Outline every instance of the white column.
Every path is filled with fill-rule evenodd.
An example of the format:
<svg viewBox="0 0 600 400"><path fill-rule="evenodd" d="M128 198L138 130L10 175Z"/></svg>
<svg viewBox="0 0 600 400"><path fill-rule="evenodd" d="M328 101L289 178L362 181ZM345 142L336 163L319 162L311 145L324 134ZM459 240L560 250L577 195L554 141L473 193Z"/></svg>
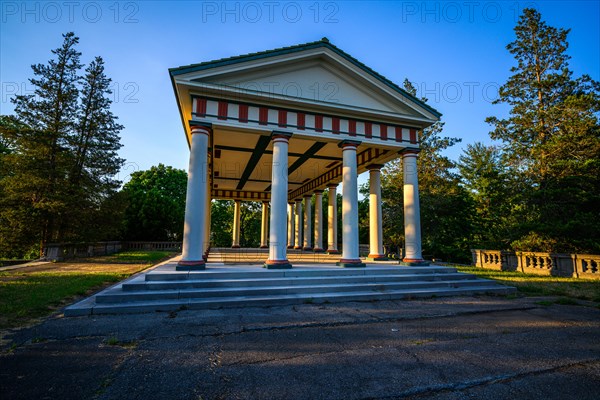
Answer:
<svg viewBox="0 0 600 400"><path fill-rule="evenodd" d="M340 144L342 148L343 162L342 173L343 177L342 226L342 256L338 264L344 267L362 267L364 266L359 257L358 215L358 198L357 175L357 147L360 142L349 141L345 141Z"/></svg>
<svg viewBox="0 0 600 400"><path fill-rule="evenodd" d="M312 195L305 195L304 198L304 241L303 250L309 251L312 250L311 240L312 232L312 208L311 201Z"/></svg>
<svg viewBox="0 0 600 400"><path fill-rule="evenodd" d="M322 235L323 225L322 221L323 217L322 204L322 190L317 190L314 192L315 196L315 225L314 246L313 250L316 252L323 252Z"/></svg>
<svg viewBox="0 0 600 400"><path fill-rule="evenodd" d="M369 205L369 213L370 243L370 250L368 258L373 261L382 260L387 260L384 253L383 246L382 212L381 197L381 191L380 170L383 166L374 164L366 167L369 171L369 186L370 190Z"/></svg>
<svg viewBox="0 0 600 400"><path fill-rule="evenodd" d="M296 206L295 223L295 244L294 249L302 249L302 230L303 226L302 215L302 199L295 199Z"/></svg>
<svg viewBox="0 0 600 400"><path fill-rule="evenodd" d="M274 132L272 136L273 147L272 170L270 231L269 242L269 257L264 266L270 269L285 269L293 267L287 259L286 234L286 210L288 187L288 145L290 134L283 134Z"/></svg>
<svg viewBox="0 0 600 400"><path fill-rule="evenodd" d="M327 252L330 254L339 254L337 243L337 198L336 191L338 184L329 184L328 187L328 245Z"/></svg>
<svg viewBox="0 0 600 400"><path fill-rule="evenodd" d="M418 151L405 151L402 155L404 186L403 190L404 206L405 250L405 255L403 262L413 265L421 265L428 264L422 259L421 248L421 238L420 213L418 183L417 162Z"/></svg>
<svg viewBox="0 0 600 400"><path fill-rule="evenodd" d="M205 228L203 248L205 261L208 255L210 243L211 223L211 186L210 179L207 178L207 190L205 214L206 215Z"/></svg>
<svg viewBox="0 0 600 400"><path fill-rule="evenodd" d="M191 128L191 144L186 199L185 219L182 252L182 256L178 264L177 269L205 269L205 261L203 257L205 237L205 228L207 193L207 159L209 128L205 127L195 126Z"/></svg>
<svg viewBox="0 0 600 400"><path fill-rule="evenodd" d="M290 249L294 247L295 235L295 216L294 209L295 211L294 202L289 202L288 205L288 249Z"/></svg>
<svg viewBox="0 0 600 400"><path fill-rule="evenodd" d="M261 241L260 248L268 248L268 238L269 218L268 220L269 212L269 202L263 201L262 204L262 209L261 232Z"/></svg>
<svg viewBox="0 0 600 400"><path fill-rule="evenodd" d="M232 248L240 248L240 230L241 200L235 200L234 213L233 230L232 235L233 233Z"/></svg>

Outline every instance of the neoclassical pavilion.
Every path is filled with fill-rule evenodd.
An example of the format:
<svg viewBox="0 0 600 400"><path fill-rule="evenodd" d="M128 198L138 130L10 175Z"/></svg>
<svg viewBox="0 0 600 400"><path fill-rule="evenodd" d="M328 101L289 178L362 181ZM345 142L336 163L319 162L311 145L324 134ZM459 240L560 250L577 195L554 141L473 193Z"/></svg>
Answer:
<svg viewBox="0 0 600 400"><path fill-rule="evenodd" d="M325 38L320 41L169 69L190 152L183 247L178 269L203 269L209 248L210 228L210 203L212 199L235 199L233 247L240 246L240 201L262 201L262 224L261 247L269 247L266 268L292 268L286 254L289 248L338 254L336 195L337 186L342 182L342 241L339 265L345 267L365 266L359 257L357 175L368 170L370 179L370 260L384 259L382 231L380 172L383 164L398 157L402 158L404 182L405 262L414 265L422 264L417 163L419 145L416 132L438 121L441 114L332 44ZM322 197L326 188L329 198L327 242L324 244ZM315 222L313 228L311 197L315 195Z"/></svg>

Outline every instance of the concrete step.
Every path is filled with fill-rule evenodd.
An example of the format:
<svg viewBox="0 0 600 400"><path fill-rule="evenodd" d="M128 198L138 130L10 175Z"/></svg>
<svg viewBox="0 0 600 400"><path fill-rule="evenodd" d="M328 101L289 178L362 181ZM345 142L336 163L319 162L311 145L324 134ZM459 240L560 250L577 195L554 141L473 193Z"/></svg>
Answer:
<svg viewBox="0 0 600 400"><path fill-rule="evenodd" d="M198 279L236 279L265 278L287 278L341 276L399 275L414 274L429 274L436 273L440 274L457 272L455 268L439 266L426 266L422 267L378 267L356 268L342 268L338 267L326 268L304 268L300 267L287 270L269 270L258 268L250 270L248 268L227 270L226 268L214 269L216 268L208 268L203 271L180 271L157 269L149 272L146 276L146 281L160 281Z"/></svg>
<svg viewBox="0 0 600 400"><path fill-rule="evenodd" d="M438 297L462 295L489 294L509 294L516 289L484 281L479 286L461 287L419 288L390 290L385 292L363 291L327 293L303 293L280 295L258 296L250 298L246 296L232 297L194 298L167 299L133 302L104 304L100 303L78 303L65 310L65 316L72 316L96 314L111 314L134 313L162 311L175 311L185 309L205 309L229 307L254 306L271 306L310 303L322 303L352 301L390 300L401 299L408 299L424 297Z"/></svg>
<svg viewBox="0 0 600 400"><path fill-rule="evenodd" d="M296 277L258 278L243 278L233 279L229 277L226 279L214 278L216 279L193 279L192 277L182 280L157 281L151 280L136 280L129 282L123 284L122 291L157 290L203 288L251 287L260 286L308 285L319 284L362 284L380 282L427 281L458 280L474 279L476 277L471 274L455 273L432 273L430 274L403 274L369 275L329 276Z"/></svg>
<svg viewBox="0 0 600 400"><path fill-rule="evenodd" d="M402 289L431 288L463 288L493 283L494 282L477 279L463 280L447 280L434 282L429 281L395 282L351 283L344 283L299 285L240 287L206 288L183 288L163 290L124 291L119 289L115 289L96 296L96 303L108 303L146 301L151 300L186 298L199 298L255 296L285 295L307 293L331 293L360 291L365 292L369 291L382 293Z"/></svg>

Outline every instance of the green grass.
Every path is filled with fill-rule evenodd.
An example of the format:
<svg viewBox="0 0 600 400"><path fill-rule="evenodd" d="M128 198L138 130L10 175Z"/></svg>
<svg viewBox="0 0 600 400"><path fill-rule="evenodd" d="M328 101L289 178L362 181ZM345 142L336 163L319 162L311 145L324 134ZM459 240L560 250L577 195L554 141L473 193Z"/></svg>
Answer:
<svg viewBox="0 0 600 400"><path fill-rule="evenodd" d="M600 303L600 281L596 280L547 276L505 271L489 270L471 266L454 266L461 272L470 273L476 275L481 278L493 279L503 284L516 287L520 293L529 296L561 296L561 300L554 303L558 304L579 304L573 300L575 299L592 301Z"/></svg>
<svg viewBox="0 0 600 400"><path fill-rule="evenodd" d="M24 325L34 319L48 315L58 308L71 302L74 298L88 294L103 287L121 280L156 263L171 254L170 252L139 252L124 252L110 256L94 258L94 262L81 264L68 262L60 263L54 263L44 270L40 271L24 269L4 272L0 272L0 330ZM118 265L119 262L125 262L125 265Z"/></svg>
<svg viewBox="0 0 600 400"><path fill-rule="evenodd" d="M173 253L174 252L162 251L126 251L106 256L84 259L87 261L109 263L156 263L160 261Z"/></svg>

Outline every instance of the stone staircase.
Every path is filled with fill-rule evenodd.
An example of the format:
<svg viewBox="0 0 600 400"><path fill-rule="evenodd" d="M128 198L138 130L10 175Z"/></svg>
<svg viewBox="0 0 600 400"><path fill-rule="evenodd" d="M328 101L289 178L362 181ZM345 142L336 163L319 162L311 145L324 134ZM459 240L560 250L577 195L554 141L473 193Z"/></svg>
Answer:
<svg viewBox="0 0 600 400"><path fill-rule="evenodd" d="M492 281L477 278L473 275L456 272L455 268L439 266L415 267L404 267L397 264L368 264L366 268L341 268L331 264L295 264L292 270L266 270L257 265L233 266L220 266L209 263L205 271L175 271L175 262L169 262L143 274L138 275L65 309L65 316L124 313L134 313L188 309L206 309L247 306L271 306L310 303L383 300L443 296L483 294L507 294L513 292L514 288L500 285Z"/></svg>

